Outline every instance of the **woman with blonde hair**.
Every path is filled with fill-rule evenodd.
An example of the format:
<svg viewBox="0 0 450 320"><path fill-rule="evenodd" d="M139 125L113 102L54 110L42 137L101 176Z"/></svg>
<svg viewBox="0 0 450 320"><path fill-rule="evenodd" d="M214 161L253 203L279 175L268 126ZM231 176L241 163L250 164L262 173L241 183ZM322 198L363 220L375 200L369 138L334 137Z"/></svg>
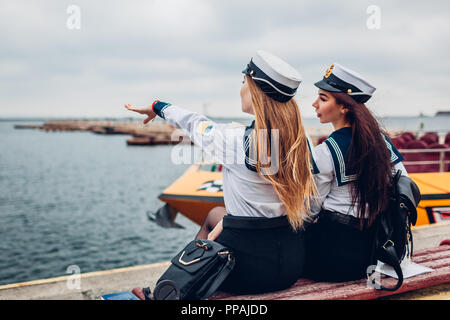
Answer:
<svg viewBox="0 0 450 320"><path fill-rule="evenodd" d="M216 161L223 165L223 183L225 208L216 208L211 211L196 238L214 240L232 249L236 260L235 267L222 285L221 290L236 293L258 293L284 289L293 284L301 274L304 263L304 222L308 220L309 200L314 193L313 160L308 138L303 127L298 106L293 98L301 81L301 77L295 69L277 56L260 50L251 60L244 71L244 80L240 93L243 112L254 115L255 119L249 127L216 123L201 115L164 102L156 101L149 108L136 108L126 105L127 109L147 115L146 123L158 115L177 127L183 129L194 143L199 146ZM143 291L149 296L149 289Z"/></svg>

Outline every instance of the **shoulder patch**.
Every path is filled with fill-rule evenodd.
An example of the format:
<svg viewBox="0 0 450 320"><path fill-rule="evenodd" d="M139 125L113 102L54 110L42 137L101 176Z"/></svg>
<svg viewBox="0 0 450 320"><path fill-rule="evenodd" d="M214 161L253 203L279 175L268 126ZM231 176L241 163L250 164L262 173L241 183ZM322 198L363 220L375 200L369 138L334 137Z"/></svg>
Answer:
<svg viewBox="0 0 450 320"><path fill-rule="evenodd" d="M214 128L213 124L211 122L207 121L199 123L197 129L200 134L208 134L212 132Z"/></svg>

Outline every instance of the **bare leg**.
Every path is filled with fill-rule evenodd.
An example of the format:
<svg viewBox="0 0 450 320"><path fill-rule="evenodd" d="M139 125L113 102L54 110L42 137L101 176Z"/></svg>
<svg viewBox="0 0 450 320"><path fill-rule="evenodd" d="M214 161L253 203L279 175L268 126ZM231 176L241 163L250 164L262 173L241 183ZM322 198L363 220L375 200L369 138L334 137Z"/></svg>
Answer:
<svg viewBox="0 0 450 320"><path fill-rule="evenodd" d="M211 209L204 221L198 233L195 238L196 240L199 239L207 239L208 234L212 231L217 224L226 214L226 212L225 207L213 207L215 208Z"/></svg>

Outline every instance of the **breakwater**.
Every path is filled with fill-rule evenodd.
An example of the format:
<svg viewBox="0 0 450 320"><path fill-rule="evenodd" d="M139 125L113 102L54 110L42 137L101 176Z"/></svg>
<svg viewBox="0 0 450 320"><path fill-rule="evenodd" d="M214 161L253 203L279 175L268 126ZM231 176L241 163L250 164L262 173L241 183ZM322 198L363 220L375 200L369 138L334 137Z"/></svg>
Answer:
<svg viewBox="0 0 450 320"><path fill-rule="evenodd" d="M145 125L142 122L130 121L91 120L53 120L38 124L18 124L14 125L14 129L37 129L45 131L89 131L98 134L110 134L114 135L119 134L133 136L127 140L127 145L149 145L172 144L176 144L182 141L189 143L189 139L183 136L181 132L177 132L173 126L165 122L151 122Z"/></svg>

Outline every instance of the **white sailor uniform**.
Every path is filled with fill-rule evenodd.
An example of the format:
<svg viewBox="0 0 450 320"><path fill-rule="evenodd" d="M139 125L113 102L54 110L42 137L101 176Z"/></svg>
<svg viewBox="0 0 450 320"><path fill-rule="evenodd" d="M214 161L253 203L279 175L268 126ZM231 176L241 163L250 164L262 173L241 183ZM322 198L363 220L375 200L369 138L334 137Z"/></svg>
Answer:
<svg viewBox="0 0 450 320"><path fill-rule="evenodd" d="M223 219L223 229L216 241L232 249L237 260L234 268L223 284L222 290L237 293L257 293L283 289L293 284L301 274L304 263L304 232L294 232L288 221L285 208L272 185L261 177L254 169L248 156L249 138L253 125L247 127L217 123L204 116L167 103L157 101L152 107L155 112L176 127L182 129L196 145L200 146L207 155L222 165L224 200L227 214ZM300 83L300 78L297 72L280 58L263 51L258 51L254 60L252 59L243 73L249 75L266 95L277 101L283 102L291 99Z"/></svg>

